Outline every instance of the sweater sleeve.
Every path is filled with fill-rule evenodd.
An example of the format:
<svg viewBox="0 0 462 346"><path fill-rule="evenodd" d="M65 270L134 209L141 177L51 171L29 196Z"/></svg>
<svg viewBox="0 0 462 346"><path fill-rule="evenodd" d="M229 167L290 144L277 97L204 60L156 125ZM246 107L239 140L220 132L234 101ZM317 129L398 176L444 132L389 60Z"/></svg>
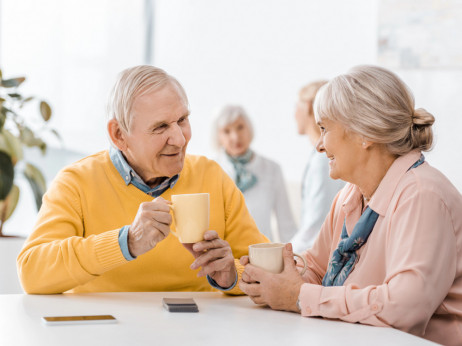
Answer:
<svg viewBox="0 0 462 346"><path fill-rule="evenodd" d="M71 172L61 172L57 177L45 195L43 201L34 230L27 240L17 259L18 272L23 288L27 293L44 294L61 293L83 284L108 271L127 262L122 253L118 241L119 229L109 230L96 235L85 236L85 229L77 183L71 179Z"/></svg>
<svg viewBox="0 0 462 346"><path fill-rule="evenodd" d="M307 283L302 286L300 293L300 304L303 316L321 316L329 318L336 318L350 322L357 322L377 326L391 326L418 335L423 335L426 325L447 294L455 277L456 265L456 241L451 216L442 199L428 191L414 192L401 201L394 212L389 225L391 230L387 247L387 255L384 259L387 269L386 278L382 284L360 288L353 284L337 287L324 287L316 283Z"/></svg>

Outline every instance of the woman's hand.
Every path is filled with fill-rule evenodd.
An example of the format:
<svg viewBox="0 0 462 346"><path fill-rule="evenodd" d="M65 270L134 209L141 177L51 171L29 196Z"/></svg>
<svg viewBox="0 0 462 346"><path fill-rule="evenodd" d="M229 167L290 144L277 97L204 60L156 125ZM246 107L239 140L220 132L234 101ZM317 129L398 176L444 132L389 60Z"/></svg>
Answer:
<svg viewBox="0 0 462 346"><path fill-rule="evenodd" d="M208 275L221 287L228 288L232 286L236 280L237 273L231 248L228 242L220 238L216 231L210 230L204 233L204 240L194 244L182 244L194 256L195 260L190 267L192 270L202 267L198 274L199 277Z"/></svg>
<svg viewBox="0 0 462 346"><path fill-rule="evenodd" d="M240 289L245 293L257 304L265 304L276 310L282 310L300 312L296 304L301 287L304 282L296 267L293 257L292 245L289 243L283 248L284 270L278 274L271 273L247 263L249 258L246 256L242 257L240 261L246 267L239 284Z"/></svg>

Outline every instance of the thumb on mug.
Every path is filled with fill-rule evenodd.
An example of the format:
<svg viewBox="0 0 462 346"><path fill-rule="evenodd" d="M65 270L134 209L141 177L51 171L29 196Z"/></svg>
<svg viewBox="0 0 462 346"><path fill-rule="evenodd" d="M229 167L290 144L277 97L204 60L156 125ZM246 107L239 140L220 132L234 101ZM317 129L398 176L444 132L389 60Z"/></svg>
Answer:
<svg viewBox="0 0 462 346"><path fill-rule="evenodd" d="M284 268L289 268L291 267L295 268L294 254L293 253L292 245L291 243L287 243L284 247L283 252Z"/></svg>

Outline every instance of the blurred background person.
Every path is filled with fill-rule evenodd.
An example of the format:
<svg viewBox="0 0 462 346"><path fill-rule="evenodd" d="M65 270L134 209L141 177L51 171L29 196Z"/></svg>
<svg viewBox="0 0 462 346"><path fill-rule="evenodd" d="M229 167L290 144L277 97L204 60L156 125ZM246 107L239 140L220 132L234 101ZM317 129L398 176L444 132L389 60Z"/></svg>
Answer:
<svg viewBox="0 0 462 346"><path fill-rule="evenodd" d="M344 182L340 180L333 180L329 175L329 159L324 155L316 151L316 145L321 135L320 129L316 122L314 115L313 106L314 101L317 91L328 81L324 80L320 80L309 83L300 89L299 94L299 99L296 105L295 117L297 124L299 134L308 136L310 142L312 147L308 155L308 161L305 168L302 179L301 217L300 226L297 232L291 240L295 252L301 252L311 247L316 238L325 218L329 211L333 200L339 190L344 186Z"/></svg>
<svg viewBox="0 0 462 346"><path fill-rule="evenodd" d="M213 137L220 152L217 161L222 167L233 179L244 195L246 204L260 231L272 241L280 241L285 242L289 241L297 229L291 209L281 168L277 163L254 152L250 147L254 133L251 121L243 107L236 105L226 105L217 114L213 129ZM271 224L271 218L273 211L277 222L277 231L273 231Z"/></svg>

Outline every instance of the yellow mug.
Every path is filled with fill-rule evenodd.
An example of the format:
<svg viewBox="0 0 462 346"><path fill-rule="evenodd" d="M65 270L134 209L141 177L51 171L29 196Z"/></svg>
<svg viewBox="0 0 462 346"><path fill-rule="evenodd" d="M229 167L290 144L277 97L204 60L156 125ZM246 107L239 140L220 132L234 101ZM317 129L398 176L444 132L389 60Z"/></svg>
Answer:
<svg viewBox="0 0 462 346"><path fill-rule="evenodd" d="M171 233L177 237L181 243L195 243L203 240L203 235L209 228L209 198L210 200L209 193L197 193L193 194L188 194L172 195L171 197L172 205L169 206L173 213L174 224L171 228Z"/></svg>

